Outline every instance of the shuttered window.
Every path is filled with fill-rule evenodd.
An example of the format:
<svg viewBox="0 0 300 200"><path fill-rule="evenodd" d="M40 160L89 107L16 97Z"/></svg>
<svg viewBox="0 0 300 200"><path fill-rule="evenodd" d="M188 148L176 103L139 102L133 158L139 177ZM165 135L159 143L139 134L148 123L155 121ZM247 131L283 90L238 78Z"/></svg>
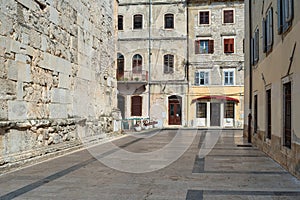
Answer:
<svg viewBox="0 0 300 200"><path fill-rule="evenodd" d="M206 24L210 24L210 22L209 11L200 11L199 14L199 24L201 25Z"/></svg>
<svg viewBox="0 0 300 200"><path fill-rule="evenodd" d="M234 53L234 39L232 38L228 38L230 39L224 39L224 53Z"/></svg>
<svg viewBox="0 0 300 200"><path fill-rule="evenodd" d="M223 23L234 23L234 11L232 10L224 10L223 13Z"/></svg>
<svg viewBox="0 0 300 200"><path fill-rule="evenodd" d="M134 15L133 29L142 29L143 27L143 16L139 14L138 15Z"/></svg>
<svg viewBox="0 0 300 200"><path fill-rule="evenodd" d="M263 38L263 52L267 52L267 53L271 51L272 49L273 44L273 40L274 36L273 35L274 33L273 28L273 9L271 6L267 12L266 18L262 20L264 21L262 22Z"/></svg>
<svg viewBox="0 0 300 200"><path fill-rule="evenodd" d="M164 73L173 73L174 71L174 55L167 54L169 55L164 55Z"/></svg>
<svg viewBox="0 0 300 200"><path fill-rule="evenodd" d="M172 14L165 14L164 21L165 19L165 29L173 29L174 27L174 15Z"/></svg>
<svg viewBox="0 0 300 200"><path fill-rule="evenodd" d="M195 43L195 54L213 54L214 52L214 40L196 40Z"/></svg>
<svg viewBox="0 0 300 200"><path fill-rule="evenodd" d="M140 96L132 96L131 99L131 116L142 116L142 97Z"/></svg>
<svg viewBox="0 0 300 200"><path fill-rule="evenodd" d="M123 30L123 16L122 15L118 15L118 30Z"/></svg>
<svg viewBox="0 0 300 200"><path fill-rule="evenodd" d="M294 16L294 0L277 0L277 14L278 20L277 18L278 24L277 30L278 34L281 34L285 32L291 27Z"/></svg>

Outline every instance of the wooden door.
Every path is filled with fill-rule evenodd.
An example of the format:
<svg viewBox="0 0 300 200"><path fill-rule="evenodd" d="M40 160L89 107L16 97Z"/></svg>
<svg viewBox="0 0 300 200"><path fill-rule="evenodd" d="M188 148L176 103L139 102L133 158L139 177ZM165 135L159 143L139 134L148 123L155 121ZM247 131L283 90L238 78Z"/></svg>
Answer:
<svg viewBox="0 0 300 200"><path fill-rule="evenodd" d="M169 102L169 125L181 125L181 114L182 116L181 108L181 104L179 100L177 99L170 99Z"/></svg>

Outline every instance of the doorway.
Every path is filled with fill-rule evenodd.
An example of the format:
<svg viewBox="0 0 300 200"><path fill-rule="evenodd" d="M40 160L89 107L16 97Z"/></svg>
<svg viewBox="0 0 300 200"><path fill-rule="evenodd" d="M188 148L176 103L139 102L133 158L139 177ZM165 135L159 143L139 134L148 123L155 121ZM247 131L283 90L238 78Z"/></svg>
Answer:
<svg viewBox="0 0 300 200"><path fill-rule="evenodd" d="M170 96L168 100L169 104L168 108L169 116L169 125L181 125L182 112L181 105L181 97L175 96Z"/></svg>
<svg viewBox="0 0 300 200"><path fill-rule="evenodd" d="M220 103L211 103L210 119L210 126L221 126L220 111Z"/></svg>

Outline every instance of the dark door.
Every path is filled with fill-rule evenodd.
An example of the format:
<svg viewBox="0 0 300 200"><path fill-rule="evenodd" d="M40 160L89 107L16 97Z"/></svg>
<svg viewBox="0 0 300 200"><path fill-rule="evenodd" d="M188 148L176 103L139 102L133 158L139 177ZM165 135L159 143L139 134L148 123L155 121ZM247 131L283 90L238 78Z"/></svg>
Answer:
<svg viewBox="0 0 300 200"><path fill-rule="evenodd" d="M177 99L169 99L169 125L181 125L181 105L179 100Z"/></svg>
<svg viewBox="0 0 300 200"><path fill-rule="evenodd" d="M291 114L292 110L291 107L292 103L291 94L291 82L284 84L284 112L285 110L284 117L284 145L289 148L291 148Z"/></svg>
<svg viewBox="0 0 300 200"><path fill-rule="evenodd" d="M124 78L124 57L123 55L118 53L117 64L117 80L123 80Z"/></svg>
<svg viewBox="0 0 300 200"><path fill-rule="evenodd" d="M211 103L210 120L210 126L220 126L220 103Z"/></svg>
<svg viewBox="0 0 300 200"><path fill-rule="evenodd" d="M123 120L125 117L125 97L120 95L117 96L118 100L118 108L120 109Z"/></svg>

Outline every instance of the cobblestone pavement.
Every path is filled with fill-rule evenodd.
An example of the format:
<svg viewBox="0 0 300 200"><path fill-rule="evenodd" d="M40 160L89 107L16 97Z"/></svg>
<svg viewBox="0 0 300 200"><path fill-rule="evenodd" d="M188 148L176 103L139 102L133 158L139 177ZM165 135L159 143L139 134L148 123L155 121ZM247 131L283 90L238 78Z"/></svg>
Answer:
<svg viewBox="0 0 300 200"><path fill-rule="evenodd" d="M212 138L217 138L221 131L187 130L182 131L166 130L160 132L144 133L132 135L107 143L99 145L38 164L9 173L0 176L0 199L73 199L130 200L168 200L235 199L300 199L300 181L284 170L276 163L255 147L247 146L242 140L242 131L232 130L223 130L215 146ZM164 167L173 156L184 150L188 147L184 154L169 165ZM121 152L125 151L145 155L145 158L125 156ZM167 145L172 141L176 140L176 136L180 136L176 147ZM142 168L159 170L141 174ZM124 169L123 172L106 166L117 166ZM159 152L158 156L152 158L149 152ZM128 169L140 171L140 173L127 173ZM159 151L159 149L168 149L165 153ZM191 140L192 144L187 146ZM103 161L106 165L99 161Z"/></svg>

